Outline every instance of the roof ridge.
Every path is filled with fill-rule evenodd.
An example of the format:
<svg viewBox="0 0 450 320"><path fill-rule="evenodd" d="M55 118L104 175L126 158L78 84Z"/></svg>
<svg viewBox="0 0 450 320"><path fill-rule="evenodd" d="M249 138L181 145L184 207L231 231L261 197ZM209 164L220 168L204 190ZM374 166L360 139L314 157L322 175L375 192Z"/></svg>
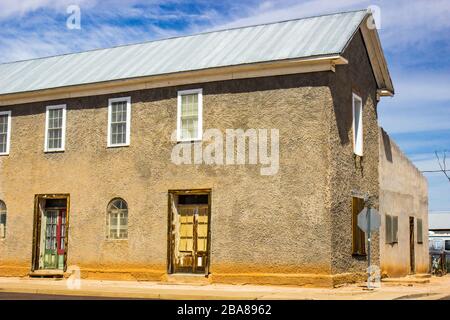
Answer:
<svg viewBox="0 0 450 320"><path fill-rule="evenodd" d="M198 33L186 35L175 36L161 39L157 39L133 43L127 44L118 45L110 47L92 49L88 50L53 55L34 58L28 59L19 60L0 63L0 66L5 65L47 59L58 57L73 55L98 51L108 50L125 47L137 46L150 43L159 42L175 39L193 37L207 34L223 32L233 30L251 28L262 26L271 25L289 22L294 21L306 20L330 16L338 15L361 12L367 12L367 9L360 9L358 10L353 10L331 13L319 15L276 21L250 25L221 29L206 31Z"/></svg>

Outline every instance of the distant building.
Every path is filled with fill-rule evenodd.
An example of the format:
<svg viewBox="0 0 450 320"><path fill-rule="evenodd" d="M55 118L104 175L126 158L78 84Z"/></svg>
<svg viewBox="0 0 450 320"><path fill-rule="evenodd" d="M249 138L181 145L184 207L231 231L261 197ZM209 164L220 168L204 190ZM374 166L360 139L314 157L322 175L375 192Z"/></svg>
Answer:
<svg viewBox="0 0 450 320"><path fill-rule="evenodd" d="M429 214L429 237L430 249L437 250L443 250L450 251L450 212L434 212Z"/></svg>

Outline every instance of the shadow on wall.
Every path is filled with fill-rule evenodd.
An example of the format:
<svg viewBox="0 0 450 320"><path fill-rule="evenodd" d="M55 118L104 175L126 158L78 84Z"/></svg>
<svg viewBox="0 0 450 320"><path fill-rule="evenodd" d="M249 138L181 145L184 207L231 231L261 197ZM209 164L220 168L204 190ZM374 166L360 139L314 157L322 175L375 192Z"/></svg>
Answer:
<svg viewBox="0 0 450 320"><path fill-rule="evenodd" d="M344 146L351 143L349 136L351 136L353 128L353 100L352 93L354 92L358 94L361 98L364 106L366 106L369 98L369 94L360 94L361 90L356 90L352 88L352 90L344 90L340 91L336 90L332 90L332 94L334 110L335 119L337 127L340 140L341 146Z"/></svg>
<svg viewBox="0 0 450 320"><path fill-rule="evenodd" d="M307 73L246 79L228 80L169 87L149 89L100 95L54 100L23 104L14 110L14 116L26 116L36 114L45 114L47 105L67 104L68 109L73 110L92 109L105 108L108 104L108 99L128 96L132 96L132 104L154 102L164 100L177 98L177 91L184 90L203 88L203 95L210 95L259 92L279 89L306 88L327 87L329 84L329 76L326 71L316 73ZM9 110L9 106L0 107L0 111ZM311 99L316 98L311 95Z"/></svg>
<svg viewBox="0 0 450 320"><path fill-rule="evenodd" d="M387 161L388 161L391 163L393 163L392 150L391 141L389 136L383 128L380 128L381 130L383 142L384 149L384 153Z"/></svg>

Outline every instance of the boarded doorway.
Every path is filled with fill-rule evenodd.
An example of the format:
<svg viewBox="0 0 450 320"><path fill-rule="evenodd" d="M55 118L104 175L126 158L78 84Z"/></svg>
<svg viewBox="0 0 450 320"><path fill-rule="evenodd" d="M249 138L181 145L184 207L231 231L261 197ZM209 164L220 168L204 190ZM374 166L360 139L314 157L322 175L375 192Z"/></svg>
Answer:
<svg viewBox="0 0 450 320"><path fill-rule="evenodd" d="M69 195L36 195L35 200L34 233L33 242L33 258L32 271L40 270L59 271L59 272L66 271L68 232Z"/></svg>
<svg viewBox="0 0 450 320"><path fill-rule="evenodd" d="M415 273L415 250L414 243L415 245L415 240L414 229L415 231L414 222L414 217L409 217L409 221L410 247L410 273L413 274Z"/></svg>
<svg viewBox="0 0 450 320"><path fill-rule="evenodd" d="M198 190L194 191L173 191L169 192L169 250L168 254L169 260L169 273L179 273L208 274L210 244L210 223L211 195L210 191Z"/></svg>

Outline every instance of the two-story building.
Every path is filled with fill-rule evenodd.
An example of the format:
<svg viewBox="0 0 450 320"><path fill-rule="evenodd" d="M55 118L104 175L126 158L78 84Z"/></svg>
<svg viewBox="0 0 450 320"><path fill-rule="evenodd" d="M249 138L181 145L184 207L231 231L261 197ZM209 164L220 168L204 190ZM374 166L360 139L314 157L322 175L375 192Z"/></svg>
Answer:
<svg viewBox="0 0 450 320"><path fill-rule="evenodd" d="M363 198L368 195L374 208L380 208L380 163L388 159L380 150L387 151L390 146L383 145L377 119L377 103L383 96L393 96L394 90L378 35L369 12L357 11L211 32L93 51L0 64L0 276L61 276L77 266L83 277L94 278L175 281L180 273L185 277L202 275L207 282L312 285L330 285L364 279L368 260L366 235L357 226L356 216L365 205ZM384 219L381 233L375 233L372 243L372 261L388 273L410 257L390 261L384 246L399 250L394 243L387 244ZM426 212L426 183L417 176L421 188L411 191L421 205L411 207L407 228L418 228L417 220ZM399 272L427 272L422 256L429 253L426 244L417 244L412 259L417 262L413 269ZM389 172L392 176L409 175L413 167L407 164ZM392 166L398 154L390 152L388 162ZM394 228L389 217L389 240ZM419 227L427 230L426 219Z"/></svg>

